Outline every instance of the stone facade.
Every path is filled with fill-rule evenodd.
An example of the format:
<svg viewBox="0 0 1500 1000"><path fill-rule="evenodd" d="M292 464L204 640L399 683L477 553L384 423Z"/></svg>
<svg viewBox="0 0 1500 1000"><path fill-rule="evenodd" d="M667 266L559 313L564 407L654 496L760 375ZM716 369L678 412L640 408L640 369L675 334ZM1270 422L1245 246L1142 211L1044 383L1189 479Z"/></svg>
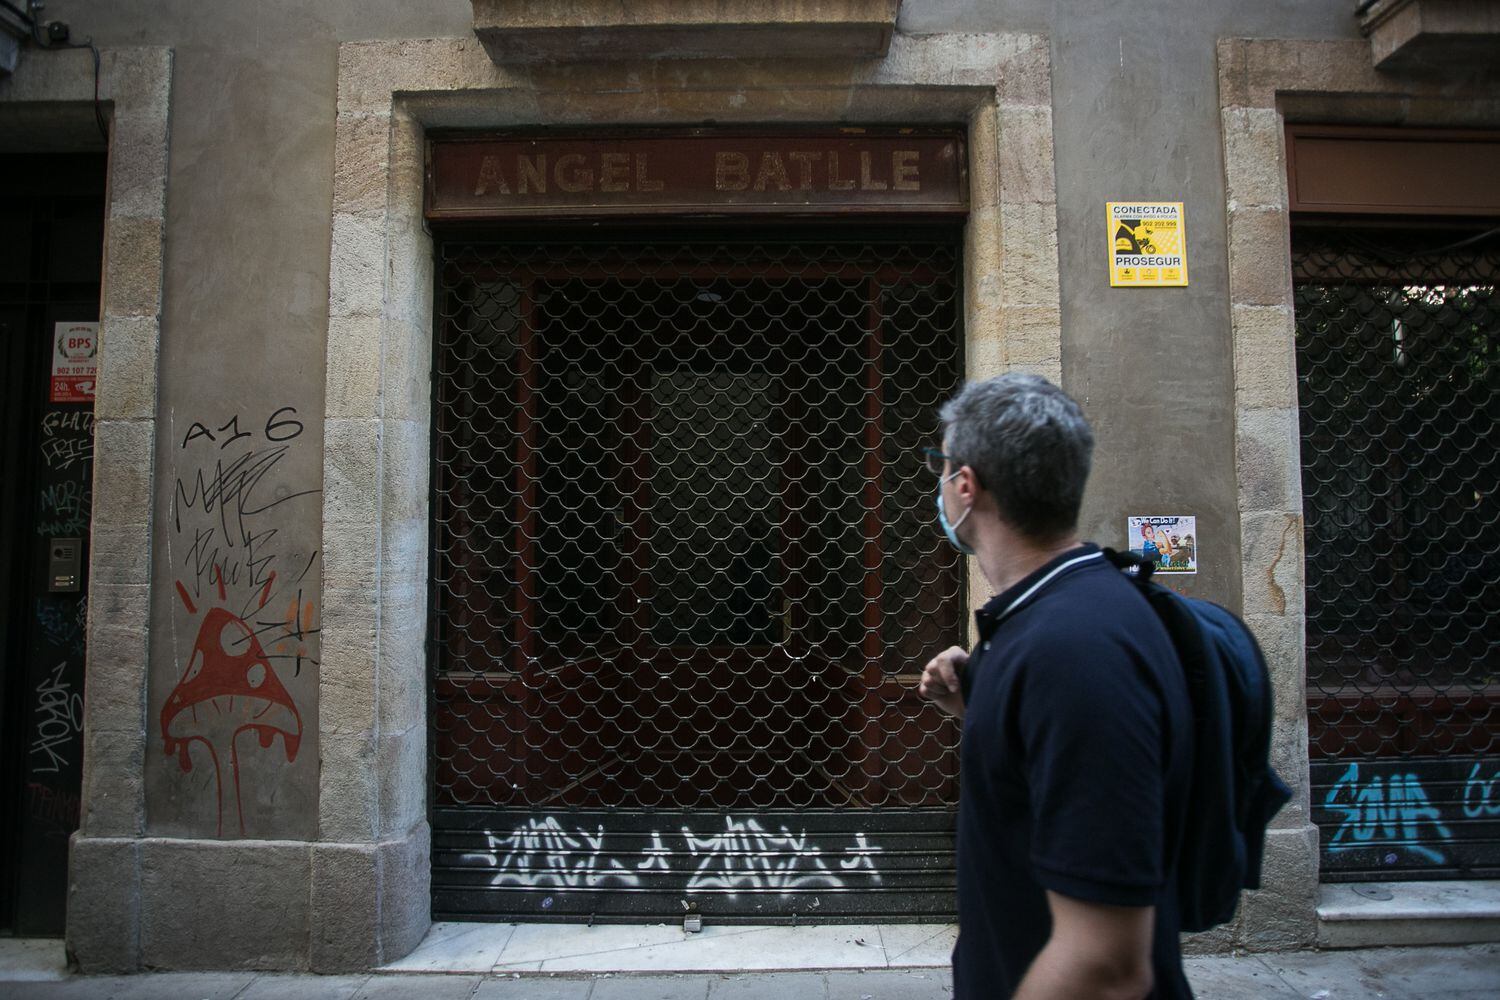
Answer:
<svg viewBox="0 0 1500 1000"><path fill-rule="evenodd" d="M1021 368L1059 379L1056 231L1046 41L1033 36L933 36L897 39L881 65L784 68L717 62L687 63L691 88L637 86L622 93L621 81L645 76L641 67L601 63L560 75L554 68L497 68L477 43L466 40L349 44L341 49L329 314L328 394L323 533L325 572L321 713L324 752L323 831L341 838L391 836L418 860L419 894L404 885L374 888L382 913L406 912L407 926L421 927L427 907L425 659L420 633L409 625L422 614L427 583L428 387L432 323L432 245L422 223L424 137L428 129L456 123L496 128L519 124L569 125L609 119L657 125L721 122L821 122L849 113L864 121L969 122L972 190L966 245L966 325L971 373ZM1002 232L1011 219L1041 238L1027 253L1007 252Z"/></svg>
<svg viewBox="0 0 1500 1000"><path fill-rule="evenodd" d="M1243 610L1270 658L1276 689L1274 762L1297 792L1270 835L1264 889L1248 895L1235 922L1187 942L1193 951L1300 948L1315 940L1318 850L1308 783L1301 498L1284 126L1294 121L1494 127L1500 120L1500 83L1477 71L1458 80L1377 72L1348 4L1302 5L1295 14L1251 13L1225 0L1188 19L1169 3L1083 22L1051 5L862 2L714 5L789 32L839 22L889 28L876 46L816 59L799 52L660 51L663 5L571 4L595 20L563 24L553 5L449 0L421 11L391 3L347 17L284 2L260 24L235 11L222 24L187 6L144 26L61 0L50 6L103 40L99 90L111 127L95 477L82 824L71 849L68 943L84 971L172 968L366 969L406 954L429 928L427 586L434 253L423 211L425 139L441 128L883 124L966 128L970 206L962 260L967 374L1038 371L1078 396L1098 428L1101 445L1083 527L1102 542L1118 544L1125 514L1154 508L1199 513L1203 571L1182 588ZM190 476L189 428L249 414L297 421L305 431L266 486L307 499L275 527L308 562L293 613L301 752L251 760L244 811L216 815L208 774L182 771L162 744L160 711L192 654L194 618L178 606L184 556L170 517ZM1103 203L1125 197L1186 202L1192 286L1151 292L1108 288ZM87 51L27 53L0 91L6 144L93 125L93 67ZM565 57L569 36L629 30L607 59ZM276 38L274 61L245 41L264 29ZM112 45L109 38L153 40L152 48ZM971 571L973 602L989 596ZM703 36L724 47L722 23Z"/></svg>
<svg viewBox="0 0 1500 1000"><path fill-rule="evenodd" d="M1231 326L1234 348L1235 445L1242 536L1244 615L1267 654L1276 691L1273 763L1282 775L1301 775L1293 800L1278 816L1268 838L1264 889L1246 895L1238 944L1258 950L1311 946L1316 938L1317 832L1311 821L1308 774L1301 469L1289 231L1290 221L1284 141L1285 124L1308 113L1301 109L1312 103L1315 117L1386 124L1388 115L1408 116L1411 98L1435 96L1435 82L1403 80L1378 73L1370 63L1368 50L1358 42L1303 42L1242 39L1219 42L1219 85L1224 153ZM1450 113L1465 116L1491 92L1477 87L1470 95L1447 94ZM1442 107L1430 104L1420 119L1424 125L1443 120Z"/></svg>
<svg viewBox="0 0 1500 1000"><path fill-rule="evenodd" d="M144 828L143 773L147 727L145 679L147 673L155 442L172 68L172 52L159 48L102 50L97 73L88 52L25 53L12 81L0 82L0 108L42 104L80 109L91 107L95 92L112 106L96 403L93 532L85 691L85 740L81 824L73 840L68 906L80 962L87 968L135 968L140 964L141 838ZM94 128L91 116L79 116L80 128Z"/></svg>

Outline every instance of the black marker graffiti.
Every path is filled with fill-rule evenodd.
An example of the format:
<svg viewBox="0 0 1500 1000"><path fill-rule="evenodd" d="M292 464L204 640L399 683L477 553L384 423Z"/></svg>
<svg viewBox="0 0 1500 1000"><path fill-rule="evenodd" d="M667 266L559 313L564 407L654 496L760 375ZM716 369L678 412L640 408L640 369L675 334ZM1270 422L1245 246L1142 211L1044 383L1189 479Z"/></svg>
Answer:
<svg viewBox="0 0 1500 1000"><path fill-rule="evenodd" d="M319 488L298 488L292 451L305 428L290 406L277 409L262 423L235 415L222 423L193 422L181 440L171 511L171 540L177 595L198 636L180 663L182 678L161 705L163 751L177 758L183 773L194 769L189 746L195 744L213 761L218 809L217 835L223 835L224 791L232 787L240 834L246 833L246 813L241 802L241 757L256 750L238 737L248 729L258 733L260 751L270 751L275 733L284 736L278 758L306 773L301 761L317 759L300 753L302 726L298 701L308 689L292 683L305 664L316 666L317 612L311 596L318 550L288 545L287 518L307 519L314 512L286 504L322 494ZM220 754L230 757L232 782L219 773ZM203 712L227 705L224 717ZM237 704L247 717L233 715Z"/></svg>
<svg viewBox="0 0 1500 1000"><path fill-rule="evenodd" d="M288 448L284 446L262 451L250 450L227 465L220 459L211 470L200 468L195 474L194 484L190 490L179 477L176 483L173 514L175 530L182 532L182 511L197 507L210 516L217 511L221 534L229 544L249 545L254 534L246 527L246 519L265 512L288 501L321 492L317 490L304 490L264 499L256 496L256 490L287 454Z"/></svg>
<svg viewBox="0 0 1500 1000"><path fill-rule="evenodd" d="M268 441L275 442L288 441L300 435L305 428L303 423L295 418L297 411L294 407L284 406L272 413L264 425L263 434ZM237 439L254 437L251 432L239 430L239 416L235 415L217 429L219 435L232 431L221 443L215 432L196 420L188 429L181 446L184 450L192 441L202 438L219 444L221 450Z"/></svg>
<svg viewBox="0 0 1500 1000"><path fill-rule="evenodd" d="M286 503L322 493L320 489L269 488L292 445L285 444L301 435L305 426L293 416L296 408L280 407L264 423L263 434L270 447L253 447L232 458L216 454L232 441L255 436L240 430L238 414L217 428L220 435L231 432L223 441L203 423L194 421L183 441L183 448L196 441L218 445L214 455L185 477L181 472L176 480L172 505L173 530L188 542L180 563L192 585L192 596L199 597L220 579L227 587L261 588L274 578L284 587L294 587L306 578L318 553L288 551L276 541L281 531L264 516Z"/></svg>

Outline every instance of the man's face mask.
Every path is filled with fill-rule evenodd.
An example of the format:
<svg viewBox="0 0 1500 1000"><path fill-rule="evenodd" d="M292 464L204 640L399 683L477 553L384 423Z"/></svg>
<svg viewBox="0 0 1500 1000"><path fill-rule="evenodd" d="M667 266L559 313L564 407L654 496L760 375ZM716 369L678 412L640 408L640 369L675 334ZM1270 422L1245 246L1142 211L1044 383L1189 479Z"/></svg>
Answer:
<svg viewBox="0 0 1500 1000"><path fill-rule="evenodd" d="M961 515L957 522L950 522L947 516L942 491L944 485L960 474L956 471L945 477L941 475L949 464L955 462L951 457L934 449L923 449L924 461L928 468L939 477L937 496L937 507L939 524L951 545L965 555L975 555L974 550L957 537L956 530L972 512L972 506Z"/></svg>
<svg viewBox="0 0 1500 1000"><path fill-rule="evenodd" d="M972 505L967 509L956 522L949 522L946 513L942 490L943 485L960 474L956 472L946 478L940 480L937 495L937 508L939 522L948 540L952 546L965 555L974 555L975 551L958 537L956 530L972 512Z"/></svg>

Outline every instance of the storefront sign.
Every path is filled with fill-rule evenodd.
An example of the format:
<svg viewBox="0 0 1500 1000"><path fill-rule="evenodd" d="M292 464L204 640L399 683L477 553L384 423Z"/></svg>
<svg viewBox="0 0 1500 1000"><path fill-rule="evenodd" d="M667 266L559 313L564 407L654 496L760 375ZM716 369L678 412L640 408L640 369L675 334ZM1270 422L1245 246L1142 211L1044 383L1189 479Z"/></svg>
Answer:
<svg viewBox="0 0 1500 1000"><path fill-rule="evenodd" d="M1110 250L1110 284L1117 287L1144 287L1187 286L1188 280L1183 202L1108 202L1107 207L1107 228Z"/></svg>
<svg viewBox="0 0 1500 1000"><path fill-rule="evenodd" d="M426 216L432 219L488 219L560 215L773 213L777 214L883 213L962 214L968 210L964 143L960 134L927 130L847 131L782 135L738 134L709 131L621 138L459 138L434 140L430 147Z"/></svg>
<svg viewBox="0 0 1500 1000"><path fill-rule="evenodd" d="M49 399L53 403L94 402L97 373L98 323L59 322L55 324Z"/></svg>
<svg viewBox="0 0 1500 1000"><path fill-rule="evenodd" d="M1196 554L1198 541L1195 516L1129 516L1127 523L1127 548L1156 563L1156 573L1195 574L1198 568Z"/></svg>

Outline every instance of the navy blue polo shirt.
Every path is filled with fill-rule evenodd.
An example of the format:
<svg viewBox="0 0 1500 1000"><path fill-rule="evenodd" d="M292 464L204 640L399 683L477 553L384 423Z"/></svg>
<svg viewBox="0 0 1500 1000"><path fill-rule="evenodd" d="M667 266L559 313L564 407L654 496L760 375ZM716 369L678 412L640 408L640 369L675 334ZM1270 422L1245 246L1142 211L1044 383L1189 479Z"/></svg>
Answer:
<svg viewBox="0 0 1500 1000"><path fill-rule="evenodd" d="M965 713L961 745L961 792L957 842L959 935L953 958L957 1000L1010 997L1051 934L1046 889L1090 903L1157 907L1152 957L1156 998L1191 998L1181 965L1171 857L1180 825L1191 758L1191 709L1176 655L1162 626L1132 583L1090 544L1063 554L993 599L976 615L980 639L964 671Z"/></svg>

